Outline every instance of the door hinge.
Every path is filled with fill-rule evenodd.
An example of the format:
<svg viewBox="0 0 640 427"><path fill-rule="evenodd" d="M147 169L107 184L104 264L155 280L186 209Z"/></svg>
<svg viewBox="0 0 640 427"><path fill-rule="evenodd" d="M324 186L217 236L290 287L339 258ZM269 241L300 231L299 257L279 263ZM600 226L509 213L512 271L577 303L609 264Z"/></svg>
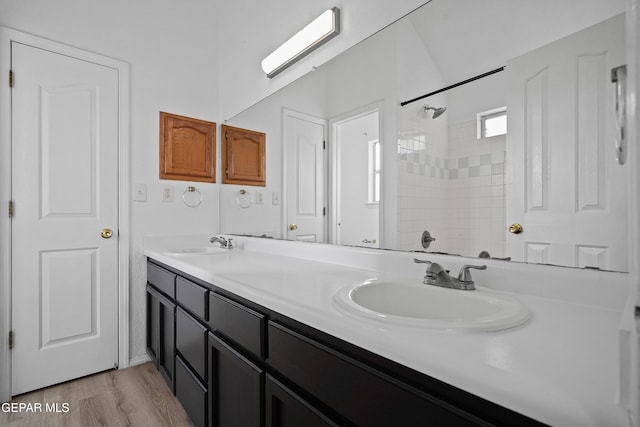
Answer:
<svg viewBox="0 0 640 427"><path fill-rule="evenodd" d="M225 170L225 173L228 177L229 173L229 169L227 167Z"/></svg>
<svg viewBox="0 0 640 427"><path fill-rule="evenodd" d="M8 210L9 218L12 218L14 215L14 203L11 199L8 203Z"/></svg>
<svg viewBox="0 0 640 427"><path fill-rule="evenodd" d="M9 86L11 89L14 85L14 72L11 70L9 70Z"/></svg>
<svg viewBox="0 0 640 427"><path fill-rule="evenodd" d="M326 141L323 141L323 150L326 150Z"/></svg>
<svg viewBox="0 0 640 427"><path fill-rule="evenodd" d="M229 131L225 130L225 140L228 140L228 132Z"/></svg>
<svg viewBox="0 0 640 427"><path fill-rule="evenodd" d="M326 216L326 207L323 207L323 216Z"/></svg>
<svg viewBox="0 0 640 427"><path fill-rule="evenodd" d="M10 330L9 333L9 340L8 338L9 348L10 350L13 349L14 343L14 335L13 331Z"/></svg>

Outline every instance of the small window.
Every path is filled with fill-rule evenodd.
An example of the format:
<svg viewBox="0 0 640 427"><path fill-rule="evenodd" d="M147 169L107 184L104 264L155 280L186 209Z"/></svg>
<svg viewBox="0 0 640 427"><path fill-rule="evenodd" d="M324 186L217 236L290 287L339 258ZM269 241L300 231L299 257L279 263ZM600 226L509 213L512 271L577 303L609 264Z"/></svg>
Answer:
<svg viewBox="0 0 640 427"><path fill-rule="evenodd" d="M379 140L371 140L368 148L369 156L369 161L368 192L368 203L380 203L381 169L381 149Z"/></svg>
<svg viewBox="0 0 640 427"><path fill-rule="evenodd" d="M506 107L507 106L483 112L477 114L477 139L482 139L500 135L505 135L507 132L507 112Z"/></svg>

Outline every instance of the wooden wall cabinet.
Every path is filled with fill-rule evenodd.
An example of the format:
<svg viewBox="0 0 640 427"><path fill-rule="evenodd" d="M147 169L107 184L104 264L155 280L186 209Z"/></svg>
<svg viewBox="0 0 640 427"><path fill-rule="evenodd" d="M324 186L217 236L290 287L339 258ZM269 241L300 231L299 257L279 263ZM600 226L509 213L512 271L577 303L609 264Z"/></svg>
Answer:
<svg viewBox="0 0 640 427"><path fill-rule="evenodd" d="M208 182L215 183L216 139L216 123L160 112L160 179Z"/></svg>
<svg viewBox="0 0 640 427"><path fill-rule="evenodd" d="M234 184L260 186L266 186L265 146L266 142L266 134L264 133L223 125L221 126L222 138L222 182L226 184Z"/></svg>

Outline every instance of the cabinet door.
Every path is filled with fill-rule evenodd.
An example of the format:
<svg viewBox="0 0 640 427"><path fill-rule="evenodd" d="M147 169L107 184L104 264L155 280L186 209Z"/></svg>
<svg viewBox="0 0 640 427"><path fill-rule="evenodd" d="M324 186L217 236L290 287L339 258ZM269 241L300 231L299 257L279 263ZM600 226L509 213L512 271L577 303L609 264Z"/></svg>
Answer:
<svg viewBox="0 0 640 427"><path fill-rule="evenodd" d="M261 186L265 186L266 179L265 160L265 146L266 136L264 133L222 125L221 125L223 145L222 153L223 173L223 184L235 184Z"/></svg>
<svg viewBox="0 0 640 427"><path fill-rule="evenodd" d="M146 341L147 352L153 363L157 368L158 343L159 335L158 331L159 325L158 318L159 320L159 311L158 294L150 285L146 285L146 320L147 324Z"/></svg>
<svg viewBox="0 0 640 427"><path fill-rule="evenodd" d="M216 123L191 118L168 113L160 112L160 178L164 179L209 182L215 182L216 128Z"/></svg>
<svg viewBox="0 0 640 427"><path fill-rule="evenodd" d="M174 394L175 392L175 380L174 376L175 366L175 317L176 307L174 303L160 294L156 289L148 284L146 289L147 301L147 305L146 309L147 313L147 351L152 360Z"/></svg>
<svg viewBox="0 0 640 427"><path fill-rule="evenodd" d="M207 389L185 363L180 356L176 356L176 396L188 414L195 427L206 427L207 423Z"/></svg>
<svg viewBox="0 0 640 427"><path fill-rule="evenodd" d="M158 337L157 367L173 393L175 393L175 320L176 305L169 300L159 295L158 300L158 325L157 329Z"/></svg>
<svg viewBox="0 0 640 427"><path fill-rule="evenodd" d="M303 399L290 389L267 374L265 387L266 417L266 427L297 427L301 426L310 427L336 427L339 425L332 421L326 416Z"/></svg>
<svg viewBox="0 0 640 427"><path fill-rule="evenodd" d="M215 427L260 427L263 413L263 397L264 371L243 356L228 344L213 334L209 334L209 386L211 425Z"/></svg>

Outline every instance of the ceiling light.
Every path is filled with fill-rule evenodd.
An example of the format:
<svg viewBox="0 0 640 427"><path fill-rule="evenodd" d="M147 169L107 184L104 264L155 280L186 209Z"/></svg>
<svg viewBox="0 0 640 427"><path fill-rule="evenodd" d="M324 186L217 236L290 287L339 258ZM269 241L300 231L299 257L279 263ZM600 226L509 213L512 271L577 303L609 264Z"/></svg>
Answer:
<svg viewBox="0 0 640 427"><path fill-rule="evenodd" d="M269 78L273 77L329 40L339 34L340 30L339 19L339 9L335 7L326 11L297 33L279 47L262 61L262 68Z"/></svg>

